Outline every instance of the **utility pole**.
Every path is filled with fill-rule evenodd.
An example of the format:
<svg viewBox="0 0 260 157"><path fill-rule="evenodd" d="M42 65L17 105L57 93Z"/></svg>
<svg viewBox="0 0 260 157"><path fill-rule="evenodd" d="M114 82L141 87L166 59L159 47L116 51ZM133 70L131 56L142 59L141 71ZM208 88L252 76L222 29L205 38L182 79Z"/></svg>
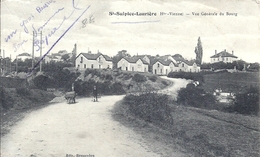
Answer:
<svg viewBox="0 0 260 157"><path fill-rule="evenodd" d="M34 32L33 30L33 34L32 47L32 70L34 66L34 35L35 37Z"/></svg>
<svg viewBox="0 0 260 157"><path fill-rule="evenodd" d="M34 46L35 42L34 44L35 40L35 36L36 38L39 33L41 40L40 38L40 60L42 56L42 30L40 33L34 32L33 30L33 37L32 52L32 70L34 67ZM40 61L40 71L42 71L42 61Z"/></svg>
<svg viewBox="0 0 260 157"><path fill-rule="evenodd" d="M42 59L42 32L41 30L40 36L41 40L40 38L40 59ZM40 61L40 73L42 70L42 61Z"/></svg>

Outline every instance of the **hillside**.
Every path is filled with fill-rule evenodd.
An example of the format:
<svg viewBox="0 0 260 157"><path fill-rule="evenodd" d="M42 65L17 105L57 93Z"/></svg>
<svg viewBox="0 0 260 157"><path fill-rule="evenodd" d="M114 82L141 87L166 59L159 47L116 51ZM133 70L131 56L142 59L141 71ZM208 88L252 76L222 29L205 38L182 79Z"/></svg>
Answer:
<svg viewBox="0 0 260 157"><path fill-rule="evenodd" d="M226 113L214 110L209 110L177 105L175 102L168 102L168 104L153 104L151 107L150 103L139 104L133 103L130 108L126 101L130 102L135 100L124 99L124 100L117 103L113 111L114 115L114 119L118 121L122 124L133 129L137 133L142 135L142 137L148 141L147 143L152 150L161 154L161 156L170 156L176 152L181 152L187 156L233 156L242 157L246 156L257 157L259 156L259 139L260 135L259 124L259 118L255 116L247 116L239 114L230 113ZM136 99L141 102L147 101L141 97ZM160 111L153 110L159 107ZM166 100L164 95L163 99L159 101ZM136 106L136 109L131 108Z"/></svg>
<svg viewBox="0 0 260 157"><path fill-rule="evenodd" d="M171 82L160 77L159 76L148 73L144 73L124 71L119 70L103 69L87 69L86 71L82 71L81 74L75 83L75 91L79 93L81 95L86 95L90 94L92 90L94 85L96 85L99 90L100 94L105 95L121 94L141 92L156 91L164 88L168 86Z"/></svg>

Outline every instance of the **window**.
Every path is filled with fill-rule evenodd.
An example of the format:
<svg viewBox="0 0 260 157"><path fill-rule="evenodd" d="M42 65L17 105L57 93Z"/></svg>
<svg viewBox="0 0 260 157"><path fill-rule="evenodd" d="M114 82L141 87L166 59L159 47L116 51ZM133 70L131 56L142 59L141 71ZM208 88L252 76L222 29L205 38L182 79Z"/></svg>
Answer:
<svg viewBox="0 0 260 157"><path fill-rule="evenodd" d="M84 62L83 61L83 57L81 57L81 59L80 63Z"/></svg>
<svg viewBox="0 0 260 157"><path fill-rule="evenodd" d="M228 61L228 58L225 59Z"/></svg>
<svg viewBox="0 0 260 157"><path fill-rule="evenodd" d="M101 69L101 65L99 65L99 69Z"/></svg>
<svg viewBox="0 0 260 157"><path fill-rule="evenodd" d="M184 67L184 63L182 63L182 67Z"/></svg>
<svg viewBox="0 0 260 157"><path fill-rule="evenodd" d="M91 66L92 70L94 67L94 65L92 63Z"/></svg>
<svg viewBox="0 0 260 157"><path fill-rule="evenodd" d="M162 74L162 69L160 70L161 72Z"/></svg>
<svg viewBox="0 0 260 157"><path fill-rule="evenodd" d="M157 65L159 69L160 65L160 64L158 63Z"/></svg>
<svg viewBox="0 0 260 157"><path fill-rule="evenodd" d="M126 67L126 71L128 71L128 67Z"/></svg>
<svg viewBox="0 0 260 157"><path fill-rule="evenodd" d="M166 73L167 75L168 71L166 68Z"/></svg>
<svg viewBox="0 0 260 157"><path fill-rule="evenodd" d="M144 72L146 72L146 68L144 68Z"/></svg>
<svg viewBox="0 0 260 157"><path fill-rule="evenodd" d="M134 71L134 67L132 67L132 71Z"/></svg>
<svg viewBox="0 0 260 157"><path fill-rule="evenodd" d="M84 68L86 69L86 64L84 64Z"/></svg>
<svg viewBox="0 0 260 157"><path fill-rule="evenodd" d="M109 69L110 68L109 64L107 68Z"/></svg>

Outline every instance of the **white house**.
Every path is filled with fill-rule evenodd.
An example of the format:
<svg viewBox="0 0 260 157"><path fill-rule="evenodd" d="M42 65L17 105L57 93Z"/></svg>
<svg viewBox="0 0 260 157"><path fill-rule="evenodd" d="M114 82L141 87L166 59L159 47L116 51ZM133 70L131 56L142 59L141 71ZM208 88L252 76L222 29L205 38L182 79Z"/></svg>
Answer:
<svg viewBox="0 0 260 157"><path fill-rule="evenodd" d="M155 63L152 63L153 74L162 75L168 75L169 72L178 71L178 68L176 64L171 60L165 60L167 61L160 59L155 61L153 62Z"/></svg>
<svg viewBox="0 0 260 157"><path fill-rule="evenodd" d="M133 57L137 57L144 60L145 61L149 64L150 64L150 58L149 57L151 56L147 55L138 55Z"/></svg>
<svg viewBox="0 0 260 157"><path fill-rule="evenodd" d="M75 62L75 64L76 68L80 69L80 70L89 68L94 69L101 69L112 68L113 65L112 60L110 57L101 53L94 54L90 53L81 53L76 57Z"/></svg>
<svg viewBox="0 0 260 157"><path fill-rule="evenodd" d="M17 60L25 61L27 59L32 59L32 56L28 53L21 53L23 54L19 54L17 57Z"/></svg>
<svg viewBox="0 0 260 157"><path fill-rule="evenodd" d="M184 61L180 61L178 64L178 69L179 67L178 71L191 72L200 72L200 67L194 62L196 61L192 61L182 60Z"/></svg>
<svg viewBox="0 0 260 157"><path fill-rule="evenodd" d="M211 63L221 62L228 63L232 63L232 62L237 60L238 57L236 56L234 56L234 51L232 51L232 54L229 53L225 50L218 53L217 54L217 50L215 50L215 55L214 55L210 57L211 59Z"/></svg>
<svg viewBox="0 0 260 157"><path fill-rule="evenodd" d="M136 57L124 57L119 60L116 67L121 68L121 70L130 71L147 72L148 72L148 66L149 64L144 60L139 57L135 56Z"/></svg>

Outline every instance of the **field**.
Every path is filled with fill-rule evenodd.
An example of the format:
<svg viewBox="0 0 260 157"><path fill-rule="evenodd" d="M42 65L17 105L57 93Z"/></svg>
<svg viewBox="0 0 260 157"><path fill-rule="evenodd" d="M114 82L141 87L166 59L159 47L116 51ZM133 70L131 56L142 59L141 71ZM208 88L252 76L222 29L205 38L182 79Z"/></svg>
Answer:
<svg viewBox="0 0 260 157"><path fill-rule="evenodd" d="M215 89L221 88L223 92L234 92L232 93L242 92L247 88L251 86L256 87L256 86L260 87L259 84L260 84L259 79L259 72L245 73L239 72L241 73L234 73L222 72L224 73L220 73L208 74L204 76L205 83L203 84L203 88L208 92L212 93Z"/></svg>

